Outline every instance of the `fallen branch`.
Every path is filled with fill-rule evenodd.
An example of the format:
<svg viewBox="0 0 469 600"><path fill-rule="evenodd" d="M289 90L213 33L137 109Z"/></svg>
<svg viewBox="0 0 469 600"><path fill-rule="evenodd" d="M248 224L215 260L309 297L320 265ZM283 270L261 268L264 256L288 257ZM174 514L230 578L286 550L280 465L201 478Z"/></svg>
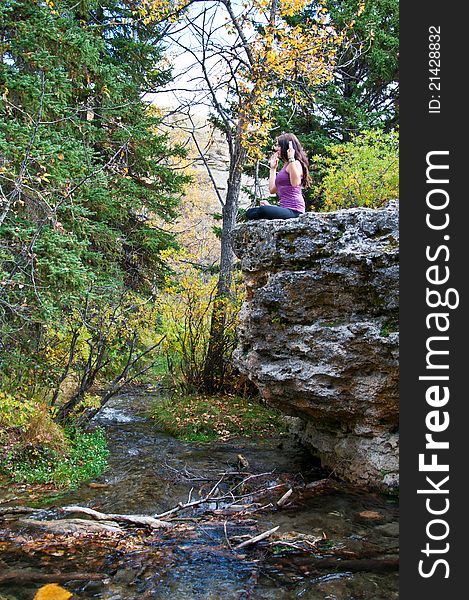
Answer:
<svg viewBox="0 0 469 600"><path fill-rule="evenodd" d="M24 527L48 531L54 534L72 534L110 532L120 533L123 531L119 524L115 521L101 521L97 522L89 519L76 518L68 519L42 520L21 518L16 523Z"/></svg>
<svg viewBox="0 0 469 600"><path fill-rule="evenodd" d="M128 523L150 527L154 529L163 528L170 528L174 526L170 523L150 516L138 515L106 514L89 508L77 506L70 506L66 507L62 507L60 510L67 513L76 513L85 514L97 520L114 521Z"/></svg>
<svg viewBox="0 0 469 600"><path fill-rule="evenodd" d="M245 547L251 545L255 544L265 539L274 533L279 529L279 526L276 526L276 527L264 532L237 545L234 549L237 550Z"/></svg>
<svg viewBox="0 0 469 600"><path fill-rule="evenodd" d="M312 492L316 493L323 492L327 492L335 490L339 486L338 482L330 478L325 478L308 483L304 488L305 492L303 493Z"/></svg>
<svg viewBox="0 0 469 600"><path fill-rule="evenodd" d="M303 557L293 556L289 555L289 562L299 566L308 566L312 569L329 570L335 570L355 572L361 572L365 571L376 572L387 572L394 571L399 569L399 558L379 559L355 559L325 558L318 558L310 555Z"/></svg>
<svg viewBox="0 0 469 600"><path fill-rule="evenodd" d="M278 507L282 507L286 502L291 495L293 491L291 488L276 502L276 506Z"/></svg>
<svg viewBox="0 0 469 600"><path fill-rule="evenodd" d="M220 479L215 483L206 496L200 499L192 501L188 500L186 503L180 502L174 507L165 512L153 516L158 519L171 516L182 510L193 508L206 503L226 501L227 500L231 500L233 504L244 498L252 498L255 494L259 494L259 491L238 495L234 495L233 491L252 478L267 474L265 473L258 475L250 475L244 479L232 488L225 494L221 496L216 496L214 495L219 486L223 481L227 474L228 473L222 473ZM274 486L271 488L266 488L261 491L263 493L280 486Z"/></svg>
<svg viewBox="0 0 469 600"><path fill-rule="evenodd" d="M226 542L230 550L238 560L242 558L242 556L235 552L235 551L229 539L227 529L227 525L228 523L225 519L224 524L224 533Z"/></svg>
<svg viewBox="0 0 469 600"><path fill-rule="evenodd" d="M198 500L192 501L189 500L186 504L181 502L176 506L166 512L155 515L154 518L157 519L170 516L182 510L189 508L193 508L202 504L209 502L219 501L227 499L234 499L233 495L231 494L216 497L212 495L216 489L221 482L223 478L223 476L212 488L208 494L204 497Z"/></svg>
<svg viewBox="0 0 469 600"><path fill-rule="evenodd" d="M18 507L0 507L0 515L18 514L22 514L31 513L37 511L37 509L29 507L20 506Z"/></svg>
<svg viewBox="0 0 469 600"><path fill-rule="evenodd" d="M0 574L0 583L13 582L39 582L50 583L74 581L96 581L103 580L109 576L106 574L74 572L68 573L56 573L48 574L35 571L30 571L26 569L21 570L11 570L1 573Z"/></svg>

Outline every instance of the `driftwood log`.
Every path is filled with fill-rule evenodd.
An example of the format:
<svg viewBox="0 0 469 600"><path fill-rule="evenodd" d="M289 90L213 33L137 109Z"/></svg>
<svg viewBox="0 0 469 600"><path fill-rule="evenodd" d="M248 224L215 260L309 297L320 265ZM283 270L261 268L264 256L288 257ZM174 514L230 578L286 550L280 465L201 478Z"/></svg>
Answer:
<svg viewBox="0 0 469 600"><path fill-rule="evenodd" d="M168 528L173 527L173 524L150 516L142 515L129 515L110 513L109 514L100 512L86 507L74 506L61 507L60 511L67 513L75 513L88 515L90 517L99 521L112 521L125 523L129 523L133 525L149 527L153 529Z"/></svg>
<svg viewBox="0 0 469 600"><path fill-rule="evenodd" d="M26 569L20 570L7 570L1 573L0 574L0 583L14 582L15 583L25 582L38 583L53 583L73 581L98 581L108 578L107 574L75 572L65 573L43 573Z"/></svg>

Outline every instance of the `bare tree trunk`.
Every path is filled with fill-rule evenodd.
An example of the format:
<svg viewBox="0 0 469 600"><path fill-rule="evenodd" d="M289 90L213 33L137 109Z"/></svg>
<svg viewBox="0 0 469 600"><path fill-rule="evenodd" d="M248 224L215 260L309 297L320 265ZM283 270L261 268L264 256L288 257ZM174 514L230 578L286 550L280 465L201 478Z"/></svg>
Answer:
<svg viewBox="0 0 469 600"><path fill-rule="evenodd" d="M210 393L215 393L223 387L226 367L226 325L225 304L230 298L232 290L234 256L231 246L231 231L235 227L240 195L242 170L246 157L246 152L240 141L241 136L237 136L230 158L230 168L227 189L226 200L222 210L223 220L221 239L220 270L216 294L212 314L209 344L205 360L203 375L203 391Z"/></svg>
<svg viewBox="0 0 469 600"><path fill-rule="evenodd" d="M220 271L217 289L217 295L223 297L230 294L232 286L232 280L234 257L231 245L231 233L236 223L241 185L241 165L238 165L235 173L231 174L227 185L227 195L225 204L222 209L223 223L221 238ZM239 163L239 156L237 161Z"/></svg>

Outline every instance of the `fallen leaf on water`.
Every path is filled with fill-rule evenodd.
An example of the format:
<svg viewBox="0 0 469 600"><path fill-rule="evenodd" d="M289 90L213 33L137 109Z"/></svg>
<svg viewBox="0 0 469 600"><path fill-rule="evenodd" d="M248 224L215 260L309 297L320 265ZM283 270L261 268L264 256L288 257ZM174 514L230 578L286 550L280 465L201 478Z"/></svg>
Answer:
<svg viewBox="0 0 469 600"><path fill-rule="evenodd" d="M41 587L34 596L34 600L68 600L73 595L68 591L59 585L53 583Z"/></svg>
<svg viewBox="0 0 469 600"><path fill-rule="evenodd" d="M366 510L359 513L359 516L366 519L372 519L370 520L381 519L382 515L378 512L376 511Z"/></svg>

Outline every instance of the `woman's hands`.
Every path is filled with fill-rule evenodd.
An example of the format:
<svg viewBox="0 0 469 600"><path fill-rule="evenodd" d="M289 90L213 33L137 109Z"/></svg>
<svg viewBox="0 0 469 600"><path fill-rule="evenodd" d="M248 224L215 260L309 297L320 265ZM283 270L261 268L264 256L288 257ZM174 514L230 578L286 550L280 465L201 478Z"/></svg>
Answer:
<svg viewBox="0 0 469 600"><path fill-rule="evenodd" d="M287 157L290 163L290 161L295 161L295 149L293 148L293 144L291 140L289 142L289 146L287 150Z"/></svg>
<svg viewBox="0 0 469 600"><path fill-rule="evenodd" d="M276 152L271 156L270 161L270 168L273 169L277 169L279 158L278 152Z"/></svg>

